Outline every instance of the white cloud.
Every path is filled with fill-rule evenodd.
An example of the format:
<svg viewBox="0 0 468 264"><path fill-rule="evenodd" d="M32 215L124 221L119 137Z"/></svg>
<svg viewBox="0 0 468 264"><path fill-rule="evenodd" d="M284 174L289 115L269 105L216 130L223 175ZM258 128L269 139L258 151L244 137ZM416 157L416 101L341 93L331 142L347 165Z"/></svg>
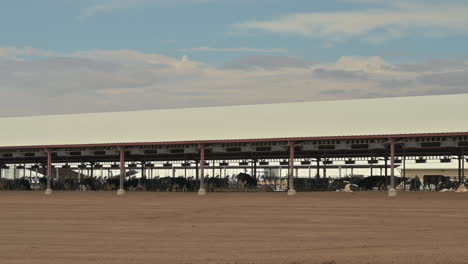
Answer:
<svg viewBox="0 0 468 264"><path fill-rule="evenodd" d="M465 58L455 58L410 65L398 65L389 63L378 57L343 57L334 63L315 64L296 58L285 56L251 56L225 63L222 67L214 67L190 60L187 56L180 58L173 58L157 54L149 54L128 50L107 51L103 50L84 51L67 54L60 54L32 49L0 48L0 98L7 98L0 105L0 116L7 116L128 110L264 103L341 99L468 92L467 79L468 67L465 63ZM36 59L18 59L26 54L38 54Z"/></svg>
<svg viewBox="0 0 468 264"><path fill-rule="evenodd" d="M36 56L34 57L41 56L48 57L52 56L56 56L60 55L60 53L42 50L32 48L28 47L24 48L8 47L0 47L0 57L19 58L22 56Z"/></svg>
<svg viewBox="0 0 468 264"><path fill-rule="evenodd" d="M243 52L264 53L286 53L289 52L285 49L274 48L270 49L259 49L242 47L238 48L220 48L200 47L195 47L195 48L179 50L186 52L190 51L201 52Z"/></svg>
<svg viewBox="0 0 468 264"><path fill-rule="evenodd" d="M97 0L91 5L81 10L80 15L79 13L78 19L84 19L95 15L99 13L106 12L118 9L122 9L140 5L149 2L156 0ZM158 0L158 2L160 1L162 0Z"/></svg>
<svg viewBox="0 0 468 264"><path fill-rule="evenodd" d="M152 4L167 5L179 3L200 3L214 1L220 1L218 0L92 0L92 4L81 10L78 19L82 20L100 13L109 12L114 10L131 8L136 7L141 7L146 6Z"/></svg>
<svg viewBox="0 0 468 264"><path fill-rule="evenodd" d="M232 61L227 62L222 65L222 68L227 69L237 69L241 70L256 69L269 69L271 70L275 69L288 68L304 68L308 67L313 64L300 58L288 56L280 55L252 55L239 58Z"/></svg>
<svg viewBox="0 0 468 264"><path fill-rule="evenodd" d="M261 30L281 34L290 34L323 39L330 41L342 41L354 37L360 37L372 43L380 43L389 39L398 38L414 30L418 30L422 34L428 36L443 36L449 34L468 33L468 22L466 18L468 13L468 2L449 0L441 2L428 1L370 1L356 0L366 3L367 8L346 11L302 13L292 14L268 21L250 21L239 24L239 28Z"/></svg>

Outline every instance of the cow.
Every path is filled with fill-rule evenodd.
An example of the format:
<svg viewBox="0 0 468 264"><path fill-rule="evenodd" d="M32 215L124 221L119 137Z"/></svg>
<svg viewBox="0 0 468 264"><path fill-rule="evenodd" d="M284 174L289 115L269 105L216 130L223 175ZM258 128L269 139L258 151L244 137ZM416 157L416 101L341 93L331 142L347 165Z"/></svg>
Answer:
<svg viewBox="0 0 468 264"><path fill-rule="evenodd" d="M228 177L224 178L214 177L209 177L211 178L206 178L205 181L206 190L210 192L212 192L216 190L224 189L224 190L228 188L229 186L229 179Z"/></svg>
<svg viewBox="0 0 468 264"><path fill-rule="evenodd" d="M460 193L464 193L468 192L468 190L466 186L464 185L466 184L461 183L463 184L460 184L456 190L455 191L455 192Z"/></svg>
<svg viewBox="0 0 468 264"><path fill-rule="evenodd" d="M199 180L195 180L195 179L190 178L187 180L186 187L187 191L192 192L194 192L198 190L200 186L200 182Z"/></svg>
<svg viewBox="0 0 468 264"><path fill-rule="evenodd" d="M351 184L353 191L358 190L360 182L362 179L358 177L343 177L345 178L334 179L330 181L329 186L329 190L331 191L335 191L342 190L347 186L345 185Z"/></svg>
<svg viewBox="0 0 468 264"><path fill-rule="evenodd" d="M239 173L236 177L238 186L242 192L243 191L244 191L251 188L256 188L257 186L257 180L249 175L250 174L243 173Z"/></svg>
<svg viewBox="0 0 468 264"><path fill-rule="evenodd" d="M362 190L374 190L376 187L379 191L381 190L385 190L387 189L387 185L386 181L385 176L368 176L370 177L366 177L359 182L359 186L360 186Z"/></svg>
<svg viewBox="0 0 468 264"><path fill-rule="evenodd" d="M109 190L114 191L118 189L119 189L120 184L120 180L118 176L110 178L108 178L106 180L106 190Z"/></svg>
<svg viewBox="0 0 468 264"><path fill-rule="evenodd" d="M0 190L31 190L30 182L26 179L25 178L22 178L18 179L13 179L15 180L9 179L0 179Z"/></svg>
<svg viewBox="0 0 468 264"><path fill-rule="evenodd" d="M451 181L450 177L441 175L424 175L423 178L423 186L424 190L434 190L439 191L442 189L447 189L451 188Z"/></svg>
<svg viewBox="0 0 468 264"><path fill-rule="evenodd" d="M410 179L408 183L409 185L409 190L411 191L415 191L420 190L422 184L419 178L419 177L415 176L417 177Z"/></svg>
<svg viewBox="0 0 468 264"><path fill-rule="evenodd" d="M102 179L92 177L88 177L84 179L83 180L81 183L85 188L86 190L90 190L95 191L102 190L104 185ZM67 180L64 181L66 187L68 184Z"/></svg>
<svg viewBox="0 0 468 264"><path fill-rule="evenodd" d="M327 191L331 188L335 187L331 187L332 183L331 179L325 178L316 179L308 178L295 178L294 181L294 186L297 191Z"/></svg>
<svg viewBox="0 0 468 264"><path fill-rule="evenodd" d="M176 178L172 178L172 191L179 192L186 192L187 190L187 179L186 179L183 177L178 177Z"/></svg>
<svg viewBox="0 0 468 264"><path fill-rule="evenodd" d="M352 184L348 183L348 185L347 183L343 191L346 192L353 192L358 190L358 186L356 184Z"/></svg>
<svg viewBox="0 0 468 264"><path fill-rule="evenodd" d="M359 181L358 186L363 190L372 190L376 189L381 190L387 190L388 188L388 184L390 181L390 177L388 176L369 176ZM404 179L400 177L394 177L395 185L396 186L398 186Z"/></svg>

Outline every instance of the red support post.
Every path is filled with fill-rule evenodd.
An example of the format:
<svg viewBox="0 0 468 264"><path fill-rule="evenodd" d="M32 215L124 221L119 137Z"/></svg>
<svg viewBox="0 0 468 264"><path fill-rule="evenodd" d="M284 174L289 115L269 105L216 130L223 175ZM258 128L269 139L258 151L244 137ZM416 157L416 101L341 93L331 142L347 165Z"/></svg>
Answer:
<svg viewBox="0 0 468 264"><path fill-rule="evenodd" d="M395 178L394 180L395 174L395 141L393 138L390 142L391 154L391 175L390 188L394 189L395 187Z"/></svg>
<svg viewBox="0 0 468 264"><path fill-rule="evenodd" d="M316 179L319 180L320 178L320 158L317 158L316 161Z"/></svg>
<svg viewBox="0 0 468 264"><path fill-rule="evenodd" d="M206 193L204 181L204 176L205 158L205 146L202 144L199 145L200 151L200 187L198 193L198 195L205 195Z"/></svg>
<svg viewBox="0 0 468 264"><path fill-rule="evenodd" d="M391 197L395 197L397 193L396 194L395 185L395 139L391 138L393 139L390 139L390 154L391 158L390 163L391 167L391 171L390 188L388 192L388 196Z"/></svg>
<svg viewBox="0 0 468 264"><path fill-rule="evenodd" d="M296 192L294 188L294 159L295 155L294 142L290 141L292 142L289 142L290 155L289 160L289 184L288 195L295 195L296 193Z"/></svg>
<svg viewBox="0 0 468 264"><path fill-rule="evenodd" d="M51 183L52 177L52 151L48 149L46 150L47 154L47 187L45 193L47 195L53 194L52 193Z"/></svg>
<svg viewBox="0 0 468 264"><path fill-rule="evenodd" d="M460 154L458 157L458 179L459 183L462 183L462 157Z"/></svg>
<svg viewBox="0 0 468 264"><path fill-rule="evenodd" d="M118 192L117 190L117 195L122 195L125 193L124 186L124 181L126 176L125 159L125 152L124 148L120 148L120 184Z"/></svg>

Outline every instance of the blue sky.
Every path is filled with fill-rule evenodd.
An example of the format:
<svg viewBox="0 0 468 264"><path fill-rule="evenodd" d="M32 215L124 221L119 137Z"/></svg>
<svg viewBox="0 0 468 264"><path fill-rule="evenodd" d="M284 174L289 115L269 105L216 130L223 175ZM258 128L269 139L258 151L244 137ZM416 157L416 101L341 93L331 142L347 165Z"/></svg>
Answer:
<svg viewBox="0 0 468 264"><path fill-rule="evenodd" d="M28 104L10 104L2 110L2 115L27 115L32 114L105 111L291 101L344 99L367 97L417 95L468 92L466 81L468 46L468 2L459 0L436 1L432 0L345 0L323 1L298 0L128 0L19 0L2 2L0 10L0 76L6 77L0 83L0 92L14 98L23 98ZM65 107L63 101L81 97L87 104ZM25 107L43 99L41 93L47 94L48 106ZM240 86L245 87L256 100L235 96L243 91ZM142 93L147 98L145 102L134 102ZM285 94L285 85L292 86L293 93ZM255 96L252 89L262 95L268 89L268 96ZM19 70L27 79L18 77ZM225 84L224 79L232 82L230 86ZM35 89L31 91L30 84L35 84Z"/></svg>
<svg viewBox="0 0 468 264"><path fill-rule="evenodd" d="M67 52L92 49L129 49L178 57L188 54L194 59L210 64L222 62L250 52L189 52L184 50L200 47L221 48L283 49L285 54L296 56L315 62L327 62L334 61L342 56L381 56L393 61L418 61L451 56L462 56L467 54L468 38L466 32L454 32L445 36L430 37L422 34L423 28L409 28L407 36L400 37L377 43L370 42L363 36L352 36L342 41L336 41L330 38L309 37L292 34L276 34L259 30L246 30L237 25L250 21L269 21L299 13L313 13L332 14L340 12L364 12L375 9L386 10L395 9L378 4L347 1L273 0L219 0L193 1L129 0L75 1L52 0L34 1L33 0L4 1L0 10L0 42L2 46L31 47L41 49Z"/></svg>

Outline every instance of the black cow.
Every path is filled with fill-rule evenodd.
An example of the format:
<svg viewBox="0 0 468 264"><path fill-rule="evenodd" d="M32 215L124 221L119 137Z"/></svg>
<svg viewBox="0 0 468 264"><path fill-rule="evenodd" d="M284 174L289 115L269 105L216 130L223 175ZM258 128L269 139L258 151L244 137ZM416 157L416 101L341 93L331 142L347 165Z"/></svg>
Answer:
<svg viewBox="0 0 468 264"><path fill-rule="evenodd" d="M422 184L419 178L420 177L415 177L417 178L408 179L410 180L406 182L408 183L410 187L409 188L410 191L415 191L420 190Z"/></svg>
<svg viewBox="0 0 468 264"><path fill-rule="evenodd" d="M328 191L330 188L330 179L326 178L314 179L316 178L295 178L294 181L294 186L297 191Z"/></svg>
<svg viewBox="0 0 468 264"><path fill-rule="evenodd" d="M205 182L206 190L210 192L214 192L215 190L224 189L224 190L228 188L229 186L229 179L228 177L224 178L215 177L211 177L209 178L205 178Z"/></svg>
<svg viewBox="0 0 468 264"><path fill-rule="evenodd" d="M186 192L187 190L187 179L183 177L179 177L175 178L172 178L172 191L179 192Z"/></svg>
<svg viewBox="0 0 468 264"><path fill-rule="evenodd" d="M372 190L376 187L379 191L382 190L386 190L388 189L388 185L390 181L390 176L369 176L359 181L359 183L354 183L356 184L363 190ZM398 186L403 180L403 178L399 177L394 177L395 182L395 186Z"/></svg>
<svg viewBox="0 0 468 264"><path fill-rule="evenodd" d="M236 177L238 185L239 188L240 186L241 191L244 191L251 188L256 188L257 186L257 179L256 179L252 177L248 174L244 173L239 173Z"/></svg>
<svg viewBox="0 0 468 264"><path fill-rule="evenodd" d="M85 186L86 190L97 191L102 190L104 187L104 183L102 180L102 179L91 177L86 177L88 178L82 179L84 180L80 183ZM65 182L66 183L67 183L66 179Z"/></svg>
<svg viewBox="0 0 468 264"><path fill-rule="evenodd" d="M120 185L120 180L118 176L117 177L107 178L106 181L106 190L110 190L114 191L119 189Z"/></svg>
<svg viewBox="0 0 468 264"><path fill-rule="evenodd" d="M192 192L198 191L198 190L200 186L200 181L198 180L192 179L188 179L186 185L187 191Z"/></svg>
<svg viewBox="0 0 468 264"><path fill-rule="evenodd" d="M366 177L359 182L359 187L363 190L374 190L374 188L376 188L380 191L381 190L385 190L387 189L387 185L386 181L385 176L368 176L370 177Z"/></svg>
<svg viewBox="0 0 468 264"><path fill-rule="evenodd" d="M30 181L24 178L21 178L19 179L14 180L15 189L18 190L31 190Z"/></svg>
<svg viewBox="0 0 468 264"><path fill-rule="evenodd" d="M449 176L437 175L424 175L423 178L423 184L424 190L434 190L439 191L442 189L446 189L451 188L451 180Z"/></svg>
<svg viewBox="0 0 468 264"><path fill-rule="evenodd" d="M21 178L19 179L14 179L16 180L8 179L0 179L0 190L31 190L30 183L27 179Z"/></svg>

